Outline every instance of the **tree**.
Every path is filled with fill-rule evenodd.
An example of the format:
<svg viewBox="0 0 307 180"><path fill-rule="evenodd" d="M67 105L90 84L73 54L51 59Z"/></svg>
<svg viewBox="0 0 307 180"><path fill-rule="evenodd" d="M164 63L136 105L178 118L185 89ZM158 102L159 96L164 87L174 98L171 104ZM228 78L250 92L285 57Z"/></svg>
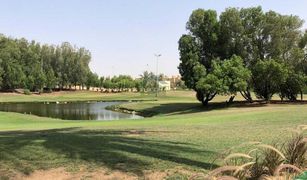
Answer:
<svg viewBox="0 0 307 180"><path fill-rule="evenodd" d="M133 82L135 82L135 87L138 93L139 92L142 90L142 80L141 79L137 79Z"/></svg>
<svg viewBox="0 0 307 180"><path fill-rule="evenodd" d="M260 33L262 33L263 25L264 14L261 7L259 5L258 7L246 8L244 8L240 9L240 15L241 23L243 27L244 31L242 32L244 33L239 36L242 38L243 44L241 51L241 55L244 61L244 64L249 68L253 67L253 65L255 65L259 59L261 60L265 58L263 37L265 37Z"/></svg>
<svg viewBox="0 0 307 180"><path fill-rule="evenodd" d="M25 76L22 70L21 66L16 63L12 62L14 61L7 60L2 63L2 67L3 67L5 73L3 75L3 89L7 90L11 90L17 88L23 88L24 86L24 82Z"/></svg>
<svg viewBox="0 0 307 180"><path fill-rule="evenodd" d="M236 51L236 43L231 44L223 43L221 42L232 42L231 36L235 36L242 31L242 27L236 30L233 27L234 34L230 31L224 32L219 27L227 28L230 24L230 22L235 22L239 17L239 13L234 9L229 9L226 13L222 15L221 19L222 24L218 23L216 11L199 9L192 12L192 13L187 24L187 28L190 34L182 36L179 41L180 60L179 71L187 87L195 90L197 99L202 102L203 105L207 105L209 101L213 99L216 94L232 93L236 86L234 80L233 82L221 76L225 75L222 71L226 69L226 77L231 78L232 75L239 75L232 71L230 65L238 66L236 68L244 68L241 60L235 56L224 64L217 59L222 59L225 57L231 57L239 48ZM226 18L228 13L233 15L234 18ZM246 79L250 76L246 74ZM221 35L222 33L226 33L226 35Z"/></svg>
<svg viewBox="0 0 307 180"><path fill-rule="evenodd" d="M103 87L107 89L108 89L108 90L113 88L113 85L110 78L109 77L105 78L105 79L103 83Z"/></svg>
<svg viewBox="0 0 307 180"><path fill-rule="evenodd" d="M99 80L99 85L101 91L104 86L105 77L100 77Z"/></svg>
<svg viewBox="0 0 307 180"><path fill-rule="evenodd" d="M240 10L236 8L228 8L223 12L222 13L221 12L219 24L220 22L219 44L220 45L219 52L221 59L227 59L231 58L234 54L243 57L245 54L244 50L243 52L244 46L244 27L241 16L240 15Z"/></svg>
<svg viewBox="0 0 307 180"><path fill-rule="evenodd" d="M199 86L204 85L205 81L207 80L203 79L202 80L203 83L196 84L201 80L202 77L206 76L207 72L207 70L205 69L211 69L204 67L206 66L200 62L202 62L201 57L201 49L200 44L197 43L196 37L194 37L190 35L184 35L180 38L179 42L180 60L181 61L178 68L184 82L187 87L196 91L196 98L206 106L208 102L213 99L216 94L216 93L209 90L211 88L203 88ZM211 59L210 62L211 64Z"/></svg>
<svg viewBox="0 0 307 180"><path fill-rule="evenodd" d="M180 89L184 89L183 90L188 88L186 86L184 82L185 81L183 81L180 79L175 82L175 87Z"/></svg>
<svg viewBox="0 0 307 180"><path fill-rule="evenodd" d="M115 76L111 78L111 82L113 86L113 88L117 89L119 91L128 91L135 87L135 83L132 77L128 75L118 75L120 76Z"/></svg>
<svg viewBox="0 0 307 180"><path fill-rule="evenodd" d="M286 67L283 63L279 63L275 60L269 59L270 60L258 61L257 63L253 69L252 71L253 77L253 84L255 93L258 98L264 99L267 101L271 99L274 94L280 92L281 86L286 83L287 77L287 71Z"/></svg>
<svg viewBox="0 0 307 180"><path fill-rule="evenodd" d="M232 102L237 92L244 90L247 86L247 82L250 78L251 73L248 69L244 67L243 62L241 58L237 56L234 56L230 58L222 61L218 60L213 60L212 71L208 74L204 75L197 83L196 87L198 92L200 92L204 92L201 94L208 94L208 92L212 94L232 95L231 96L228 102ZM205 105L211 100L206 97L202 97L199 93L197 96L201 102ZM200 98L205 98L203 99Z"/></svg>
<svg viewBox="0 0 307 180"><path fill-rule="evenodd" d="M98 75L95 73L89 72L87 75L87 79L86 84L88 91L90 88L91 87L99 87L99 81L100 83Z"/></svg>
<svg viewBox="0 0 307 180"><path fill-rule="evenodd" d="M46 77L46 87L49 89L51 89L55 87L56 85L57 80L55 76L54 71L52 69L48 69L50 70L47 70Z"/></svg>
<svg viewBox="0 0 307 180"><path fill-rule="evenodd" d="M303 96L302 93L303 89L306 85L306 76L300 73L296 73L292 70L288 70L287 75L286 81L282 84L281 83L280 93L281 94L279 94L282 100L285 98L293 101L297 100L297 95L300 94L301 94L301 100L303 100Z"/></svg>
<svg viewBox="0 0 307 180"><path fill-rule="evenodd" d="M25 83L25 88L31 91L35 91L35 82L33 81L35 81L33 76L31 75L30 75L26 78Z"/></svg>
<svg viewBox="0 0 307 180"><path fill-rule="evenodd" d="M255 7L251 8L244 8L240 9L234 8L229 8L222 12L220 16L220 28L219 41L220 49L219 53L222 59L229 59L231 56L236 55L240 56L243 60L244 66L251 70L251 67L255 64L257 60L263 57L263 45L261 32L264 15L262 11L261 7ZM240 91L243 97L250 102L252 102L252 97L250 91L252 85L250 80L248 80L248 85L245 90Z"/></svg>
<svg viewBox="0 0 307 180"><path fill-rule="evenodd" d="M305 73L303 74L307 75L307 30L305 30L305 32L302 36L299 43L300 53L300 57L299 59L301 60L299 64L298 62L298 67L302 73Z"/></svg>
<svg viewBox="0 0 307 180"><path fill-rule="evenodd" d="M146 91L154 91L156 89L157 85L157 79L156 75L152 72L145 71L142 75L139 76L141 76L140 81L140 87L144 93L145 90Z"/></svg>
<svg viewBox="0 0 307 180"><path fill-rule="evenodd" d="M306 47L307 43L307 30L305 30L305 31L301 37L299 44L299 47L303 49Z"/></svg>
<svg viewBox="0 0 307 180"><path fill-rule="evenodd" d="M79 84L80 86L84 85L87 79L86 78L87 75L90 71L89 66L88 66L91 59L91 55L89 51L84 48L79 48L76 53L74 62L75 62L74 70L75 84ZM97 82L95 82L95 86L97 86L98 88Z"/></svg>
<svg viewBox="0 0 307 180"><path fill-rule="evenodd" d="M201 63L206 67L204 68L208 69L211 67L211 61L216 58L217 58L218 47L219 25L217 18L217 13L213 10L208 10L198 9L194 11L193 11L187 23L187 30L189 31L199 47L199 57L201 61Z"/></svg>
<svg viewBox="0 0 307 180"><path fill-rule="evenodd" d="M213 73L211 74L203 74L203 75L196 84L196 96L199 101L205 106L209 103L208 102L212 100L218 92L223 92L224 90L223 83L221 79ZM215 63L213 63L213 69L217 69L220 67Z"/></svg>
<svg viewBox="0 0 307 180"><path fill-rule="evenodd" d="M214 73L218 75L221 80L222 78L223 82L223 83L226 88L222 93L227 95L231 95L229 102L232 102L237 92L241 92L247 89L248 85L248 83L251 77L251 73L250 70L245 67L244 66L242 58L238 56L234 55L228 61L227 59L222 62L221 66L219 71L215 72Z"/></svg>
<svg viewBox="0 0 307 180"><path fill-rule="evenodd" d="M1 64L0 71L0 89L2 89L3 81L2 77L4 72L2 65L2 61L0 58L0 66Z"/></svg>
<svg viewBox="0 0 307 180"><path fill-rule="evenodd" d="M1 85L2 90L11 90L18 87L23 87L24 83L23 85L22 81L24 77L24 74L21 67L18 63L17 58L18 60L20 56L20 52L15 42L12 40L1 35L0 38L0 55L2 74L2 78L1 76L2 82L2 87Z"/></svg>
<svg viewBox="0 0 307 180"><path fill-rule="evenodd" d="M39 71L35 72L34 84L35 84L35 90L39 90L37 91L41 92L46 83L46 77L44 73L42 72L44 71L38 70Z"/></svg>

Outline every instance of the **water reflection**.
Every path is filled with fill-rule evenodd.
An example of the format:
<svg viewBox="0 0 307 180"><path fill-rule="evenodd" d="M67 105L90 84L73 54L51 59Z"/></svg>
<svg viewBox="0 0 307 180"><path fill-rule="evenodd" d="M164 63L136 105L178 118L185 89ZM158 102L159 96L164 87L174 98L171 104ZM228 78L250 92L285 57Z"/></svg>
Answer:
<svg viewBox="0 0 307 180"><path fill-rule="evenodd" d="M116 112L104 109L108 106L119 104L121 102L75 102L73 103L52 103L48 104L44 103L10 103L0 104L0 111L13 112L17 112L21 113L32 114L40 116L47 117L57 118L69 120L107 120L130 119L139 119L143 117L133 114L129 114Z"/></svg>

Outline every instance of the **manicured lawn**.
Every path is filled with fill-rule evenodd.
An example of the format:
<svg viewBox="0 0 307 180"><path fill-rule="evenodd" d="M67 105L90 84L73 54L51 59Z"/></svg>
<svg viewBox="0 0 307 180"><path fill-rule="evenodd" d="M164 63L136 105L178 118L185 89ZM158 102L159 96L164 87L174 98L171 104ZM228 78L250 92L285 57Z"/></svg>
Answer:
<svg viewBox="0 0 307 180"><path fill-rule="evenodd" d="M307 123L307 104L274 104L229 106L221 105L204 108L196 101L193 92L187 91L183 92L170 92L159 97L157 101L148 101L125 104L120 106L139 111L151 112L156 116L139 120L93 121L66 121L20 114L0 112L0 177L12 177L19 172L29 174L36 170L63 167L68 171L75 171L84 166L90 171L94 171L101 167L108 169L111 173L117 171L143 177L145 172L161 172L176 168L183 169L191 174L195 172L206 172L211 168L219 165L220 161L212 162L218 153L232 146L249 141L258 141L269 142L283 138L290 134L285 130ZM38 101L83 100L140 99L147 100L154 99L153 95L134 93L117 94L107 95L99 93L76 92L58 95L29 96L19 95L0 95L2 101ZM227 97L216 97L215 102L225 102Z"/></svg>
<svg viewBox="0 0 307 180"><path fill-rule="evenodd" d="M18 94L8 93L0 93L0 102L31 102L36 101L34 102L55 101L76 101L97 100L107 100L105 101L114 100L151 100L155 99L153 94L148 95L139 93L104 93L89 91L77 91L73 92L69 91L62 91L60 92L56 92L43 94L39 95L35 94L29 95Z"/></svg>

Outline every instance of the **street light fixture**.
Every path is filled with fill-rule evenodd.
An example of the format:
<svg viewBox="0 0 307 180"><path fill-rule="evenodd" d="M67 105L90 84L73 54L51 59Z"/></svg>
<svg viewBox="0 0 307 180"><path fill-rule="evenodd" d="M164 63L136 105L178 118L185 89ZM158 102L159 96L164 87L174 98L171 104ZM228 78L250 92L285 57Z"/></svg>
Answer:
<svg viewBox="0 0 307 180"><path fill-rule="evenodd" d="M160 54L154 54L156 58L156 97L158 97L159 82L158 71L158 63L159 57L163 56Z"/></svg>

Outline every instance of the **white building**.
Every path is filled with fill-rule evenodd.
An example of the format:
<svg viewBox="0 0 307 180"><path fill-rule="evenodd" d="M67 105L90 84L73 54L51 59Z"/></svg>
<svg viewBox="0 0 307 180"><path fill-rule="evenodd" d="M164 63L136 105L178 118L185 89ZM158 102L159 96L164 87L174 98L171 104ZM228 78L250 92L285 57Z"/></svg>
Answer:
<svg viewBox="0 0 307 180"><path fill-rule="evenodd" d="M163 90L167 91L171 90L171 82L169 81L159 81L159 89L163 91Z"/></svg>

